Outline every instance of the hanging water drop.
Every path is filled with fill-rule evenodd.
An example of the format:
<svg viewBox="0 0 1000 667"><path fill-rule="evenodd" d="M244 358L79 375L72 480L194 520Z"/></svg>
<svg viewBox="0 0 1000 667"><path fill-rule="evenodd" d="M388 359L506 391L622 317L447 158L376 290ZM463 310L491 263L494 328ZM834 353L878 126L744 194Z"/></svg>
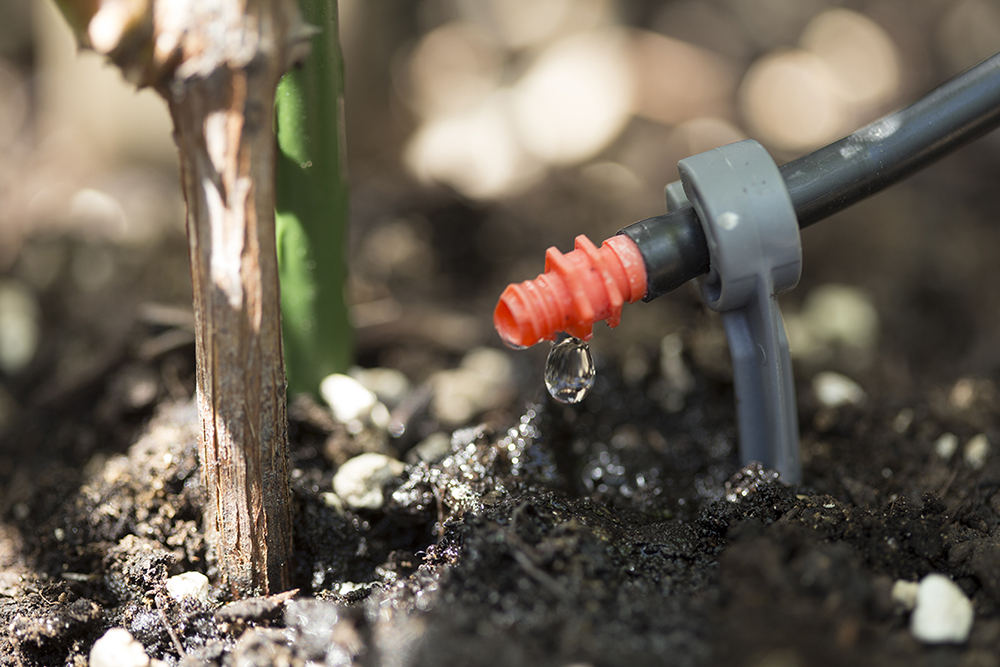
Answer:
<svg viewBox="0 0 1000 667"><path fill-rule="evenodd" d="M594 384L595 374L594 362L587 343L572 336L567 337L553 344L547 358L544 378L548 392L557 401L569 404L578 403L586 396Z"/></svg>

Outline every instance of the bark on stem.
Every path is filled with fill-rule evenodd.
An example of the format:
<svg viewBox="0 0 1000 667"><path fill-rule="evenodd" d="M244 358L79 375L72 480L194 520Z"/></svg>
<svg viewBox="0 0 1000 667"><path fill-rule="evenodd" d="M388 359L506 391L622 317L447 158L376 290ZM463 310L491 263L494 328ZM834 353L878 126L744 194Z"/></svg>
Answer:
<svg viewBox="0 0 1000 667"><path fill-rule="evenodd" d="M296 0L57 0L81 44L109 57L138 86L152 86L168 101L180 153L196 319L197 387L201 432L199 446L202 479L208 496L203 522L224 589L235 597L287 590L292 546L287 451L287 428L274 219L276 146L272 128L275 87L288 65L306 54L313 30L302 23Z"/></svg>
<svg viewBox="0 0 1000 667"><path fill-rule="evenodd" d="M205 75L172 81L166 91L180 153L196 319L197 385L201 430L199 446L202 480L208 496L203 520L224 585L235 596L272 593L288 589L292 545L287 453L287 427L274 221L275 141L272 130L274 91L285 66L286 14L276 10L280 2L260 2L256 8L261 12L254 26L248 8L239 38L259 39L257 51L238 67L228 58Z"/></svg>
<svg viewBox="0 0 1000 667"><path fill-rule="evenodd" d="M291 524L288 482L285 383L282 355L274 223L274 138L271 131L273 91L280 74L263 66L234 71L218 71L210 77L189 80L182 94L169 102L181 156L196 321L197 381L201 436L199 441L202 482L209 493L203 519L224 584L236 595L276 592L289 587L288 566L291 553Z"/></svg>

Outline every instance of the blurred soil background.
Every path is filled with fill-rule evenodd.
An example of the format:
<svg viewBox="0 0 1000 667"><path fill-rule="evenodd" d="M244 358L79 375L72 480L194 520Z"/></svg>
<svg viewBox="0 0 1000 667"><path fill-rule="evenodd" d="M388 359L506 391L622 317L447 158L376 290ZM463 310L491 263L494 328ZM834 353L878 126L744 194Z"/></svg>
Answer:
<svg viewBox="0 0 1000 667"><path fill-rule="evenodd" d="M4 0L0 19L0 665L82 665L107 627L126 626L151 657L169 664L492 664L1000 665L1000 279L1000 137L991 134L895 188L804 231L803 281L782 299L796 373L805 472L803 486L790 490L759 469L738 470L728 351L718 319L702 307L693 287L626 309L616 331L598 324L592 344L600 374L593 396L572 409L547 402L542 383L545 350L504 351L492 329L491 312L504 285L538 275L548 245L567 251L578 233L598 242L632 221L664 212L662 190L683 157L748 137L760 140L780 163L817 148L912 100L1000 49L1000 3L995 0L501 0L341 1L340 19L347 78L347 156L352 188L349 291L359 367L381 371L352 374L375 391L386 411L337 420L319 403L296 399L290 409L300 598L234 608L214 598L182 601L164 593L165 578L189 570L205 572L194 447L192 313L176 152L165 107L150 91L136 93L93 53L78 53L51 1ZM909 609L892 587L940 571L957 582L976 612L971 634L958 643L927 644L911 631ZM332 481L343 464L365 451L405 460L371 506L348 502Z"/></svg>

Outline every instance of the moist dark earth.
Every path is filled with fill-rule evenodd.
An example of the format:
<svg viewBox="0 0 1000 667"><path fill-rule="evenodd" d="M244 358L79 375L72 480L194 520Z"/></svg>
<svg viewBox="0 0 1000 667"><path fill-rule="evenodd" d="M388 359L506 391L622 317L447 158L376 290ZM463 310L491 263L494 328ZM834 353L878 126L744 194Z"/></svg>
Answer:
<svg viewBox="0 0 1000 667"><path fill-rule="evenodd" d="M554 403L541 389L541 354L510 352L517 372L516 396L450 434L450 446L427 461L409 452L422 434L443 430L426 407L424 380L432 370L456 364L461 353L403 323L359 332L360 363L404 367L417 386L403 437L381 440L368 430L353 436L314 401L300 397L290 405L295 533L294 592L269 598L178 602L165 593L166 577L191 569L215 576L202 539L190 342L150 356L142 345L172 329L136 317L127 338L68 379L42 366L30 383L8 385L26 398L2 443L0 665L84 665L93 642L112 626L126 627L153 658L179 665L367 664L372 665L827 665L858 664L997 665L1000 631L1000 457L991 452L979 466L966 462L962 446L977 433L997 442L996 256L1000 248L984 184L981 210L948 224L894 219L893 210L948 211L948 195L920 194L919 187L947 178L973 161L995 174L996 164L973 150L846 215L807 232L804 284L784 301L787 314L802 309L802 293L836 278L871 292L883 325L872 359L859 367L854 350L838 349L820 367L848 371L868 392L864 401L831 408L820 403L810 381L817 367L796 363L804 483L788 487L758 466L739 467L727 354L717 318L687 289L653 303L630 306L639 326L597 331L598 380L592 393L575 407ZM968 641L958 645L922 645L908 631L908 613L890 597L893 581L914 581L933 571L949 575L972 600L976 618ZM378 510L348 510L325 501L339 463L372 447L412 462L384 491L385 504ZM116 309L149 291L145 258L121 258L121 281L103 303ZM92 327L69 307L72 287L56 284L45 300L48 326ZM429 216L489 219L495 211L422 195L411 202ZM959 450L949 459L934 450L944 432L958 436ZM463 299L470 289L457 268L446 276ZM681 349L656 347L662 334L677 334ZM686 375L681 400L676 400L678 357ZM944 235L966 247L938 254ZM483 304L496 295L492 279L482 280ZM77 252L77 241L38 240ZM899 229L908 229L905 252L896 247ZM489 267L485 253L468 262Z"/></svg>
<svg viewBox="0 0 1000 667"><path fill-rule="evenodd" d="M55 259L55 278L36 293L42 312L41 346L27 369L0 381L0 667L85 666L93 643L111 627L126 628L156 661L190 667L289 665L626 665L794 667L840 665L1000 667L1000 198L1000 140L990 135L895 188L804 231L802 284L780 299L790 329L810 312L809 296L832 284L852 286L878 313L877 336L864 344L833 341L794 358L803 466L803 484L788 487L767 470L739 462L731 370L722 327L690 285L650 303L628 306L617 331L598 324L593 345L599 373L593 392L577 406L554 403L543 389L544 350L506 351L515 371L502 399L460 424L442 424L430 406L435 372L457 367L466 351L483 345L502 350L489 318L503 285L536 276L548 244L567 252L579 232L598 242L635 218L660 212L656 191L624 204L573 167L554 171L537 188L497 203L473 203L455 192L415 184L396 167L362 165L353 172L352 284L358 365L400 369L414 387L393 413L407 426L399 438L370 427L353 434L316 400L297 396L289 404L295 548L292 592L235 602L214 586L209 601L171 598L164 584L172 575L195 570L218 582L202 533L189 288L184 239L175 234L154 247L117 245L87 236L36 235L1 275L21 280L35 258ZM910 632L910 613L891 596L895 581L918 581L930 572L950 576L973 602L974 624L964 644L925 645ZM332 479L343 462L365 451L379 451L408 462L375 510L350 509L332 500ZM865 397L834 407L821 401L813 382L820 371L842 372L863 388ZM68 270L80 256L112 263L114 276L98 291L81 289ZM378 153L384 136L348 123L362 149ZM655 128L636 119L624 131L622 142L643 143ZM392 237L410 244L393 262L376 262ZM439 432L448 445L430 453L418 445Z"/></svg>

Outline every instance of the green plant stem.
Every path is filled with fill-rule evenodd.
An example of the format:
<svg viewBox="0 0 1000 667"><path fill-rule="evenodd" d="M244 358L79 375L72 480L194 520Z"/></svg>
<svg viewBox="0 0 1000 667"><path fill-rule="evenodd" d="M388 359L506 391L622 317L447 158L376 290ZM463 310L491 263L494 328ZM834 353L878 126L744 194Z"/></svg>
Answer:
<svg viewBox="0 0 1000 667"><path fill-rule="evenodd" d="M343 125L343 65L339 47L336 0L299 0L304 20L321 30L312 40L312 51L301 65L285 74L276 93L276 131L279 150L276 171L276 228L281 290L281 306L286 367L290 393L318 393L319 383L328 374L345 370L353 357L352 336L344 293L347 272L345 243L348 217L348 195Z"/></svg>

